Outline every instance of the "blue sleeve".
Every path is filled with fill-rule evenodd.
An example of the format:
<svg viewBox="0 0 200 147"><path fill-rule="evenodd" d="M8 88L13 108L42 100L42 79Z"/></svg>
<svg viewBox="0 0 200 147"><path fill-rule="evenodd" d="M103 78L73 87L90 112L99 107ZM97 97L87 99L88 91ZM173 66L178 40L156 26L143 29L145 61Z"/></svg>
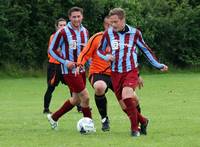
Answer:
<svg viewBox="0 0 200 147"><path fill-rule="evenodd" d="M103 35L100 46L99 47L97 51L97 55L104 60L108 61L108 58L106 54L106 48L108 44L106 37Z"/></svg>
<svg viewBox="0 0 200 147"><path fill-rule="evenodd" d="M139 32L139 36L136 43L139 48L144 54L148 60L154 67L158 69L161 69L165 66L164 65L158 62L154 57L148 48L148 47L145 43L142 37L142 36L141 32Z"/></svg>
<svg viewBox="0 0 200 147"><path fill-rule="evenodd" d="M53 38L52 42L50 43L49 52L51 56L59 62L63 64L67 64L69 61L70 60L65 60L58 54L61 54L57 52L57 50L64 42L63 37L60 31L57 31Z"/></svg>

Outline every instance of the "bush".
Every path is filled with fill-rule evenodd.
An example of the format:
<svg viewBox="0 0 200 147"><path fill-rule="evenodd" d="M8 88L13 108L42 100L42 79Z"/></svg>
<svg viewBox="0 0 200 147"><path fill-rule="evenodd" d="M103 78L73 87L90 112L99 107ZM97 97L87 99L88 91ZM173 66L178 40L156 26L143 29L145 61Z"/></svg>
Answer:
<svg viewBox="0 0 200 147"><path fill-rule="evenodd" d="M1 69L9 64L17 65L17 68L21 68L25 70L32 69L42 69L44 64L47 62L47 45L49 37L54 31L54 22L57 18L62 17L67 18L67 10L73 6L81 6L84 10L84 24L88 29L91 35L102 30L102 22L105 15L107 15L110 9L116 7L121 7L125 9L127 14L127 23L133 26L138 27L142 30L145 41L147 42L161 61L177 67L185 68L192 67L200 67L200 44L199 40L200 36L200 26L199 22L200 18L200 2L196 0L140 0L142 1L133 0L72 0L67 1L63 0L50 0L46 1L36 0L29 1L25 0L10 0L0 2L0 69Z"/></svg>

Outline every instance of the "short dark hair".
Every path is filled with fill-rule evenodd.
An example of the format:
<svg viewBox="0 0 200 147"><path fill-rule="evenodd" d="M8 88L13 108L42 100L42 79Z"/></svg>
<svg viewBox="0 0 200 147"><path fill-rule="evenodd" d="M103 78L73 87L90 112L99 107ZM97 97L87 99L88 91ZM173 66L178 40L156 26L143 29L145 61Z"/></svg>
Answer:
<svg viewBox="0 0 200 147"><path fill-rule="evenodd" d="M65 21L65 22L67 21L63 18L60 18L56 20L55 23L55 27L58 27L58 23L61 21Z"/></svg>
<svg viewBox="0 0 200 147"><path fill-rule="evenodd" d="M70 16L72 12L78 12L76 11L81 12L82 16L83 14L83 9L79 7L73 7L69 9L68 12L68 16Z"/></svg>
<svg viewBox="0 0 200 147"><path fill-rule="evenodd" d="M124 19L126 14L125 13L124 9L120 8L115 8L111 10L110 9L109 16L116 15L120 18L118 19Z"/></svg>
<svg viewBox="0 0 200 147"><path fill-rule="evenodd" d="M107 15L104 17L104 20L107 19L111 18L109 17L111 16Z"/></svg>

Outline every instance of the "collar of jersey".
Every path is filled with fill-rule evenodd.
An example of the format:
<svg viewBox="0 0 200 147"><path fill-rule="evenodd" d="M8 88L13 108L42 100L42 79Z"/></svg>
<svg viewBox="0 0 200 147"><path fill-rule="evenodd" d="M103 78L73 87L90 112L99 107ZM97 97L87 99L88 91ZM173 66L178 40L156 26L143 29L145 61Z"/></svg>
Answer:
<svg viewBox="0 0 200 147"><path fill-rule="evenodd" d="M71 22L68 22L67 26L72 29L74 30L71 24ZM83 29L83 25L81 23L80 27L80 31L84 30Z"/></svg>
<svg viewBox="0 0 200 147"><path fill-rule="evenodd" d="M126 33L130 34L134 34L136 32L136 28L134 28L130 26L127 24L125 25L128 26L129 30L130 31L128 31L123 34L128 34ZM113 30L113 28L111 26L109 29ZM119 33L118 31L117 33Z"/></svg>

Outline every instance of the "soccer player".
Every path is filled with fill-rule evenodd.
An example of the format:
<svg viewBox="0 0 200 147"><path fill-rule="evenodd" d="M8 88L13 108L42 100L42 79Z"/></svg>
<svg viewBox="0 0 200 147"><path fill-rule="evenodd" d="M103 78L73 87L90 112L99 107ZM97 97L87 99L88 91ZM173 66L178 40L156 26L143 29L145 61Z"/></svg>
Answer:
<svg viewBox="0 0 200 147"><path fill-rule="evenodd" d="M47 82L48 86L44 96L44 108L43 113L46 114L51 113L49 109L50 104L52 96L53 90L54 92L56 85L57 87L60 81L63 83L64 83L61 72L61 67L59 62L57 61L48 53L48 59L49 57L47 68ZM57 31L65 26L66 26L66 20L62 18L58 18L60 19L56 20L55 25L56 31ZM50 37L49 43L49 47L55 34L54 32Z"/></svg>
<svg viewBox="0 0 200 147"><path fill-rule="evenodd" d="M77 70L77 74L79 74L79 70L83 67L88 60L91 59L91 62L89 70L89 80L91 84L95 91L95 102L99 112L101 116L102 122L102 130L105 131L109 131L110 127L109 126L109 120L107 114L107 100L105 94L108 90L109 87L112 91L113 90L110 76L111 71L110 68L110 63L101 59L97 54L96 52L98 48L98 46L101 40L103 33L104 32L100 32L98 33L97 33L90 38L86 46L83 50L78 57L77 64L78 65ZM106 30L107 30L110 24L110 22L108 16L104 18L104 23L103 23L105 31Z"/></svg>
<svg viewBox="0 0 200 147"><path fill-rule="evenodd" d="M131 126L131 135L134 137L141 136L138 127L138 120L141 124L141 131L146 132L146 128L148 123L147 119L141 116L136 107L137 107L138 102L135 90L138 84L138 71L136 67L136 63L137 61L136 56L137 56L135 52L136 46L142 51L149 61L154 67L163 71L167 71L168 67L165 65L158 62L152 54L149 48L143 40L141 32L137 29L130 26L126 24L125 17L125 11L120 8L113 8L109 13L110 18L111 22L111 26L108 30L104 32L100 45L97 52L99 56L103 59L107 61L111 61L111 74L112 82L115 94L118 100L119 101L123 101L125 105L125 111L128 116L130 120ZM106 53L106 46L110 46L110 53Z"/></svg>
<svg viewBox="0 0 200 147"><path fill-rule="evenodd" d="M86 28L81 24L83 19L83 9L78 7L72 7L68 12L68 16L70 21L64 28L56 32L56 33L51 44L50 45L49 52L51 56L61 63L61 67L64 80L67 85L72 93L72 97L67 100L63 105L62 107L52 114L48 114L47 117L49 121L52 128L54 129L56 128L58 124L57 122L60 117L69 111L77 104L81 101L82 112L84 117L87 117L92 118L91 112L89 106L89 95L87 90L85 86L86 83L85 78L85 73L83 72L80 74L75 76L75 70L77 58L83 48L87 42L88 40L88 32ZM56 50L60 47L61 49L61 54Z"/></svg>
<svg viewBox="0 0 200 147"><path fill-rule="evenodd" d="M79 75L79 71L90 58L91 60L91 64L89 70L89 80L93 88L94 88L95 94L94 96L96 105L101 116L102 128L103 131L110 131L109 120L107 113L107 99L105 94L107 93L109 87L113 92L113 88L111 78L110 62L104 60L100 58L97 54L97 50L100 42L103 35L103 32L99 32L92 36L89 40L86 46L82 51L78 57L77 64L78 65L77 70L76 70ZM105 16L103 25L104 27L104 31L108 29L111 23L110 24L109 16ZM143 81L141 77L140 76L138 83L138 84L141 88L143 85ZM124 106L123 101L120 101L120 104L123 110L126 109L122 106ZM139 105L138 105L137 109L140 109ZM106 49L109 50L109 48Z"/></svg>

